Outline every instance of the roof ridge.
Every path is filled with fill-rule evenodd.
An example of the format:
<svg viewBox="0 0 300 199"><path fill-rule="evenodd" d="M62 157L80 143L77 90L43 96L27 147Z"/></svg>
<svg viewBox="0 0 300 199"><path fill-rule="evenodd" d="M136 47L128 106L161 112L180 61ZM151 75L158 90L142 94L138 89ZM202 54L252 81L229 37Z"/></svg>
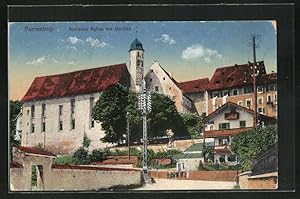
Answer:
<svg viewBox="0 0 300 199"><path fill-rule="evenodd" d="M36 78L34 79L38 78L49 77L53 77L58 76L71 74L81 72L92 70L103 68L111 67L116 66L114 67L118 66L122 66L127 64L125 63L120 63L118 64L114 64L102 66L97 67L93 68L83 69L72 71L63 73L48 75L34 77Z"/></svg>

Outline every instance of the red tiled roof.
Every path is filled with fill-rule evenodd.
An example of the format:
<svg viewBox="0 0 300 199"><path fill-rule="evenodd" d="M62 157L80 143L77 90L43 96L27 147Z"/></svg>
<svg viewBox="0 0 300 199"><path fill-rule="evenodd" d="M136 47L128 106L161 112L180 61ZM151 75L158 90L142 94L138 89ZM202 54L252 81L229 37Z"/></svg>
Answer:
<svg viewBox="0 0 300 199"><path fill-rule="evenodd" d="M229 136L238 134L244 131L247 131L253 129L252 127L247 127L249 128L239 128L233 129L221 130L217 130L205 131L204 134L205 138L214 138L222 136Z"/></svg>
<svg viewBox="0 0 300 199"><path fill-rule="evenodd" d="M130 157L130 161L128 158L128 156L119 156L115 157L113 156L109 156L108 159L105 160L101 162L93 162L92 164L96 165L100 165L115 164L137 164L138 158L136 156Z"/></svg>
<svg viewBox="0 0 300 199"><path fill-rule="evenodd" d="M166 158L163 158L159 159L154 159L154 161L156 164L163 165L170 165L172 161L171 160L171 159Z"/></svg>
<svg viewBox="0 0 300 199"><path fill-rule="evenodd" d="M178 85L181 89L182 90L186 93L190 93L199 92L207 90L208 84L209 84L209 80L208 78L205 78L201 79L194 80L183 82L178 83Z"/></svg>
<svg viewBox="0 0 300 199"><path fill-rule="evenodd" d="M208 90L215 90L224 89L235 88L237 87L251 85L253 81L253 77L251 77L252 72L253 72L251 68L252 64L252 63L248 64L238 65L217 68L210 81L209 80ZM264 63L263 61L259 61L258 63L257 61L257 70L260 70L259 74L263 77L266 73ZM265 79L268 80L268 78ZM259 76L258 79L260 78ZM268 82L263 82L266 83Z"/></svg>
<svg viewBox="0 0 300 199"><path fill-rule="evenodd" d="M88 170L94 170L111 171L140 171L140 169L123 168L112 168L104 167L90 166L74 165L52 165L52 169L71 169Z"/></svg>
<svg viewBox="0 0 300 199"><path fill-rule="evenodd" d="M10 168L23 168L23 165L18 162L14 161L11 161L10 164Z"/></svg>
<svg viewBox="0 0 300 199"><path fill-rule="evenodd" d="M227 148L221 148L219 149L214 149L214 152L219 153L231 153L231 151Z"/></svg>
<svg viewBox="0 0 300 199"><path fill-rule="evenodd" d="M51 98L54 97L60 97L81 94L96 92L102 91L106 89L110 86L116 85L121 79L127 67L125 63L122 64L107 66L96 68L77 71L61 74L48 76L36 77L25 95L22 99L22 101Z"/></svg>
<svg viewBox="0 0 300 199"><path fill-rule="evenodd" d="M56 157L56 155L48 151L46 151L33 147L29 147L19 146L18 145L17 150L27 153L40 155L49 156Z"/></svg>

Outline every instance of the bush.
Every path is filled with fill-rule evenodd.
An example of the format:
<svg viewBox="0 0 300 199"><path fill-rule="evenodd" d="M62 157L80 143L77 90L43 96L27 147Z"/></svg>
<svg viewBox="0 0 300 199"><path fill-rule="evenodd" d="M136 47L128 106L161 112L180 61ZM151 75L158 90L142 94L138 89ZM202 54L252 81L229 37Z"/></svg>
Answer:
<svg viewBox="0 0 300 199"><path fill-rule="evenodd" d="M76 161L75 160L76 164L89 164L90 162L90 161L88 157L88 151L82 147L80 147L80 148L76 150L73 154L73 157Z"/></svg>
<svg viewBox="0 0 300 199"><path fill-rule="evenodd" d="M98 161L103 161L106 157L106 156L105 152L99 149L100 150L94 149L90 155L89 156L89 161L93 162Z"/></svg>
<svg viewBox="0 0 300 199"><path fill-rule="evenodd" d="M74 156L70 155L67 155L69 156L62 156L58 157L53 160L53 164L67 164L71 165L72 164L76 164L76 159L72 157Z"/></svg>
<svg viewBox="0 0 300 199"><path fill-rule="evenodd" d="M224 156L220 156L219 159L220 163L224 163L225 161L225 157Z"/></svg>
<svg viewBox="0 0 300 199"><path fill-rule="evenodd" d="M252 161L262 152L266 150L272 146L277 140L277 128L276 124L271 126L263 127L259 127L255 129L243 132L237 135L233 138L231 146L231 150L237 155L239 162L241 162L244 171L250 170L251 164Z"/></svg>
<svg viewBox="0 0 300 199"><path fill-rule="evenodd" d="M88 135L84 134L82 146L83 144L83 147L88 148L90 146L91 140L86 136Z"/></svg>

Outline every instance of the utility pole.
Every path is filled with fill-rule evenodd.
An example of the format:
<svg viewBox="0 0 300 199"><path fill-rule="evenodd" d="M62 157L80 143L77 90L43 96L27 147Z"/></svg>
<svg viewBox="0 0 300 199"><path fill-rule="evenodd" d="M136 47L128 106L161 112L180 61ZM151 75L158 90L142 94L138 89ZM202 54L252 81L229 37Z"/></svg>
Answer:
<svg viewBox="0 0 300 199"><path fill-rule="evenodd" d="M127 119L127 136L128 150L128 158L130 161L130 138L129 123L129 112L126 113Z"/></svg>
<svg viewBox="0 0 300 199"><path fill-rule="evenodd" d="M253 56L253 66L250 68L252 68L253 84L254 100L254 116L253 127L256 128L257 126L257 90L256 75L257 77L256 70L257 69L256 62L256 39L255 35L252 35L252 40Z"/></svg>

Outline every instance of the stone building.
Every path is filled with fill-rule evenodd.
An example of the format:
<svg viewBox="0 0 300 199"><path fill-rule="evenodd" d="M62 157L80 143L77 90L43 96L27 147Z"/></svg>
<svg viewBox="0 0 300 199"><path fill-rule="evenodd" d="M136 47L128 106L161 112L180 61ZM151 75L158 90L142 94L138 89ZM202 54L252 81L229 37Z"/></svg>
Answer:
<svg viewBox="0 0 300 199"><path fill-rule="evenodd" d="M145 76L145 78L146 88L150 90L151 91L166 95L170 97L175 103L178 112L186 113L187 112L193 112L194 110L194 106L193 102L181 89L178 82L173 78L171 74L166 71L159 63L158 61L154 61L154 62L151 66L150 70Z"/></svg>
<svg viewBox="0 0 300 199"><path fill-rule="evenodd" d="M55 153L69 153L82 145L84 134L91 139L90 150L107 146L99 140L105 135L101 128L101 124L94 121L91 115L93 106L101 94L101 92L114 85L121 85L128 88L130 83L129 74L125 64L114 65L72 72L63 74L39 77L35 78L32 84L23 98L22 119L22 133L21 146L35 146L39 144Z"/></svg>
<svg viewBox="0 0 300 199"><path fill-rule="evenodd" d="M207 138L214 138L214 163L220 163L220 158L225 160L225 163L230 164L235 164L235 161L231 161L227 158L231 155L230 147L233 137L241 132L249 130L253 128L254 124L253 115L254 115L254 111L244 107L236 104L232 102L228 102L204 118L205 128L203 133L203 137L207 140ZM267 126L268 125L276 123L276 119L272 117L266 116L262 114L258 114L258 124Z"/></svg>
<svg viewBox="0 0 300 199"><path fill-rule="evenodd" d="M39 77L36 77L25 95L22 99L23 103L21 117L17 117L23 123L17 123L22 127L18 128L18 132L22 132L21 146L33 146L40 145L58 154L71 152L82 145L84 134L91 140L90 150L110 146L100 141L105 135L100 123L95 122L91 116L93 106L103 91L112 86L120 85L127 89L131 89L137 92L140 91L143 83L144 63L144 50L141 42L136 38L130 46L129 53L129 66L127 67L125 63L78 71L62 74Z"/></svg>
<svg viewBox="0 0 300 199"><path fill-rule="evenodd" d="M208 115L217 109L227 102L232 102L244 107L254 110L254 100L252 68L252 63L247 64L230 66L226 67L217 68L211 79L207 88L208 94L208 108ZM265 66L263 61L261 61L256 64L258 74L257 79L257 112L265 115L273 117L277 117L277 74L275 73L266 74Z"/></svg>
<svg viewBox="0 0 300 199"><path fill-rule="evenodd" d="M200 79L183 82L179 83L179 86L184 93L192 100L198 114L201 115L207 115L208 113L208 107L207 103L208 101L208 97L207 88L209 83L209 79L207 78L202 78L204 79Z"/></svg>

